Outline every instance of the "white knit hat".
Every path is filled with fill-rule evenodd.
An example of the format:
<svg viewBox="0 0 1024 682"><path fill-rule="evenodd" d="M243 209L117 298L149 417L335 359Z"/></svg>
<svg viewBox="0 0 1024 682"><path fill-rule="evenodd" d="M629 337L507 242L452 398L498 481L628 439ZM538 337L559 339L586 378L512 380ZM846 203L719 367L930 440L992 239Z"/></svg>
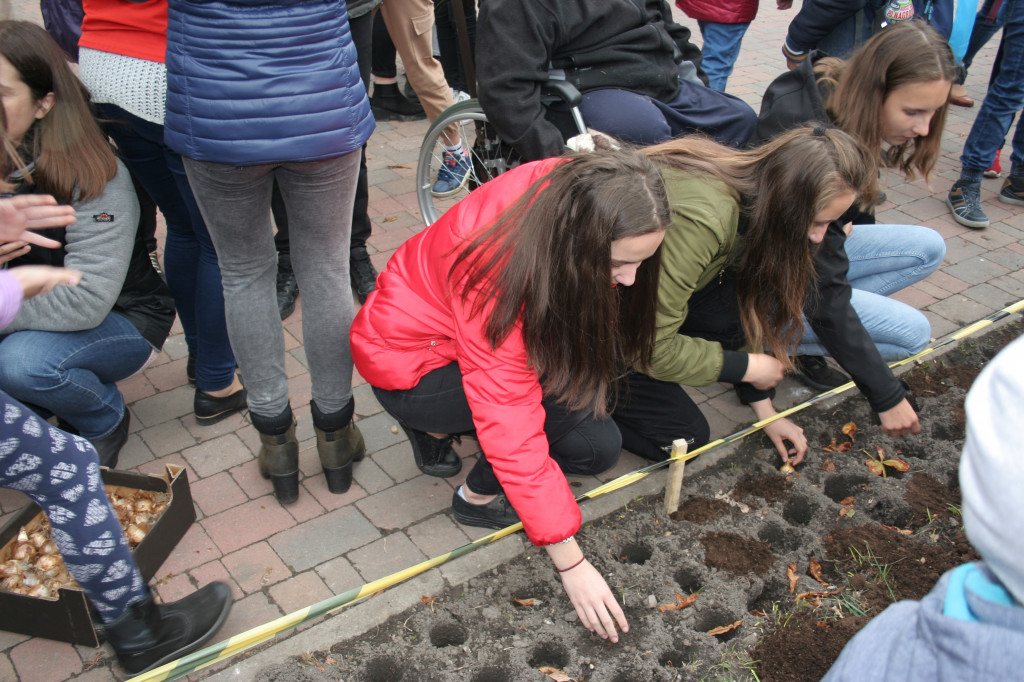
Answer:
<svg viewBox="0 0 1024 682"><path fill-rule="evenodd" d="M1024 604L1024 509L1021 505L1024 498L1024 338L1019 338L1003 350L986 366L973 385L966 400L967 436L960 463L959 475L962 492L964 524L968 538L990 568L1019 604Z"/></svg>

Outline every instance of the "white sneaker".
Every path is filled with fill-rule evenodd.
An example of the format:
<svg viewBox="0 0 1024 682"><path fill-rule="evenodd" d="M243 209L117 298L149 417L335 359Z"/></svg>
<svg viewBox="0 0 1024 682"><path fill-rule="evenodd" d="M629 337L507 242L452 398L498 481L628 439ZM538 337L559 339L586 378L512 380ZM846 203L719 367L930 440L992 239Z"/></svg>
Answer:
<svg viewBox="0 0 1024 682"><path fill-rule="evenodd" d="M457 103L471 99L470 95L467 92L453 88L452 87L451 91L454 103Z"/></svg>

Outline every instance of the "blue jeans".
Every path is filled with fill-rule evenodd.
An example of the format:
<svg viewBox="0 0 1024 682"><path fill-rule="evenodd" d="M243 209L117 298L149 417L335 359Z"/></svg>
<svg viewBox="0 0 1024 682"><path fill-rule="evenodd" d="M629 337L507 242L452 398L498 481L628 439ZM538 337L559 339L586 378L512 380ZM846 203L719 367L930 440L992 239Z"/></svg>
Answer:
<svg viewBox="0 0 1024 682"><path fill-rule="evenodd" d="M121 420L127 407L115 383L130 376L145 365L154 350L131 323L119 314L111 312L96 328L77 332L19 331L4 337L0 345L0 389L22 402L39 407L63 419L75 427L84 438L95 440L111 435Z"/></svg>
<svg viewBox="0 0 1024 682"><path fill-rule="evenodd" d="M1006 0L1004 5L1005 17L1001 49L1002 59L998 73L990 86L965 143L961 160L962 168L961 177L966 180L980 179L983 173L991 164L996 152L1002 148L1007 133L1015 115L1024 105L1024 0ZM1024 127L1019 120L1012 142L1012 174L1024 173Z"/></svg>
<svg viewBox="0 0 1024 682"><path fill-rule="evenodd" d="M741 148L752 136L756 130L757 115L750 106L738 98L687 80L680 80L678 93L670 102L662 102L650 97L619 89L592 90L584 93L580 109L587 126L630 143L640 145L659 143L681 135L702 132L727 145Z"/></svg>
<svg viewBox="0 0 1024 682"><path fill-rule="evenodd" d="M725 92L728 77L732 73L734 65L740 51L742 40L750 23L719 23L704 21L697 21L704 41L702 49L703 58L701 66L708 76L710 89Z"/></svg>
<svg viewBox="0 0 1024 682"><path fill-rule="evenodd" d="M913 307L886 297L925 278L939 267L945 255L945 242L939 234L930 228L910 225L856 225L845 243L849 264L848 278L852 287L852 305L885 361L893 361L905 358L925 348L930 340L931 328L926 316ZM798 355L828 355L827 350L819 342L813 330L805 323L805 331L797 350Z"/></svg>
<svg viewBox="0 0 1024 682"><path fill-rule="evenodd" d="M273 183L278 183L288 215L291 263L303 298L302 332L312 384L312 397L323 414L334 414L351 402L352 359L349 350L349 330L354 311L349 274L350 229L361 154L359 149L346 155L321 161L289 162L241 167L183 158L192 190L208 227L220 261L229 335L247 387L250 412L269 420L284 414L290 405L284 362L284 338L276 296L277 252L270 220Z"/></svg>
<svg viewBox="0 0 1024 682"><path fill-rule="evenodd" d="M163 127L135 116L113 104L98 104L97 110L101 118L108 120L104 129L116 143L122 159L160 208L167 225L164 267L189 351L196 356L196 385L201 391L216 391L230 386L234 379L235 361L227 331L220 268L216 252L186 177L181 157L163 143Z"/></svg>

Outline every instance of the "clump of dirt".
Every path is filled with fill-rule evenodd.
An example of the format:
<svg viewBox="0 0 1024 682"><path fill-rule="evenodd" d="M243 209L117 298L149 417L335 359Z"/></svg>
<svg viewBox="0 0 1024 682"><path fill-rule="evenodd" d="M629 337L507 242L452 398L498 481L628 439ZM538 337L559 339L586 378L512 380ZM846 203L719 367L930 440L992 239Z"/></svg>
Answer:
<svg viewBox="0 0 1024 682"><path fill-rule="evenodd" d="M1018 323L963 346L928 364L938 379L917 368L911 377L923 430L919 436L892 438L882 433L867 401L857 394L838 404L813 406L791 417L804 428L812 447L795 475L779 475L775 449L756 438L743 440L733 452L684 479L684 502L670 520L660 497L632 499L626 507L588 524L576 534L582 548L623 606L631 627L614 646L583 630L556 574L541 548L532 550L490 572L442 591L365 635L334 644L329 655L315 655L315 665L300 657L263 669L257 682L323 680L428 680L440 682L513 682L551 679L537 669L544 666L561 671L568 678L590 682L692 682L715 679L769 682L821 679L854 633L896 599L921 599L947 569L978 558L963 533L957 472L963 434L962 407L967 388L984 363L1021 331ZM875 476L864 463L881 449L911 465L905 475ZM709 499L709 491L731 491L720 499ZM825 450L833 439L850 447ZM851 436L842 432L849 423L857 424ZM694 603L676 607L696 593Z"/></svg>
<svg viewBox="0 0 1024 682"><path fill-rule="evenodd" d="M686 500L680 504L679 510L671 514L670 518L674 521L689 521L695 523L705 523L713 521L731 512L732 508L727 502L718 499L699 497Z"/></svg>

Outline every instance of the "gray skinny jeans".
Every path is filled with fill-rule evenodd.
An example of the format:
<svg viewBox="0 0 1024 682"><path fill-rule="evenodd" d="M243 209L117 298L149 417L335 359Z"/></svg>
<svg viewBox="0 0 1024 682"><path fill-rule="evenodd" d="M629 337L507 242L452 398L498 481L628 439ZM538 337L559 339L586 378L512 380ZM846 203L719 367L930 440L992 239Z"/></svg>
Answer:
<svg viewBox="0 0 1024 682"><path fill-rule="evenodd" d="M360 159L360 150L324 161L292 162L241 167L184 158L186 172L220 261L229 336L248 392L249 410L268 419L282 415L290 404L284 362L284 338L276 296L277 251L274 244L270 205L274 180L278 183L288 212L291 260L303 299L302 335L312 382L312 397L321 412L328 415L344 408L351 399L352 361L349 348L349 328L355 311L349 280L349 250L352 210Z"/></svg>

